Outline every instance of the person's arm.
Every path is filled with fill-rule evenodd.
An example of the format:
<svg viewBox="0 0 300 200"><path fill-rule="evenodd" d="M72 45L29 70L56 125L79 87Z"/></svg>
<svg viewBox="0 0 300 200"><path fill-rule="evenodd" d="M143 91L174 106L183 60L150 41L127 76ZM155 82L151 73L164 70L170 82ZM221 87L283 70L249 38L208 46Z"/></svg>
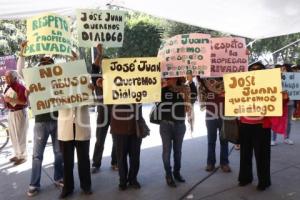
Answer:
<svg viewBox="0 0 300 200"><path fill-rule="evenodd" d="M97 50L97 54L95 59L94 64L100 67L101 67L101 64L103 56L103 48L102 44L99 43L96 48Z"/></svg>
<svg viewBox="0 0 300 200"><path fill-rule="evenodd" d="M102 76L99 74L102 72L101 65L102 60L103 56L103 48L101 44L98 44L96 48L97 50L97 55L95 60L93 64L92 65L92 72L91 70L92 78L92 82L94 86L97 86L97 79L101 78Z"/></svg>
<svg viewBox="0 0 300 200"><path fill-rule="evenodd" d="M20 76L23 80L24 76L23 75L22 69L24 69L25 65L25 57L24 55L25 49L27 45L27 41L23 41L20 45L20 52L19 57L17 63L17 71Z"/></svg>

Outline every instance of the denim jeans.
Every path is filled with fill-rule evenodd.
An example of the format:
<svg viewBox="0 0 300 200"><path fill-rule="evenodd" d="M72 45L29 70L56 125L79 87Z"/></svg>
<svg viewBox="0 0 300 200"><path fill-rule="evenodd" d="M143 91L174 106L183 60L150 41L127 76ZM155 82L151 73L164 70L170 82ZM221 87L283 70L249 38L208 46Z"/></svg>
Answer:
<svg viewBox="0 0 300 200"><path fill-rule="evenodd" d="M63 163L62 154L60 150L59 143L57 137L57 122L55 121L49 121L45 122L36 122L34 128L34 143L33 150L32 169L30 186L33 187L40 187L40 183L42 166L43 156L45 148L49 135L51 135L54 157L55 161L54 162L54 180L57 181L63 178Z"/></svg>
<svg viewBox="0 0 300 200"><path fill-rule="evenodd" d="M172 171L170 162L171 152L171 151L173 147L174 165L174 172L179 172L181 167L181 158L182 152L181 154L183 140L186 129L185 123L178 123L170 121L166 121L162 120L160 124L160 133L162 141L163 147L162 157L165 170L167 176L170 176Z"/></svg>
<svg viewBox="0 0 300 200"><path fill-rule="evenodd" d="M220 132L222 127L222 119L220 118L216 118L218 119L206 119L207 133L208 146L207 157L207 164L210 165L215 165L216 161L216 155L215 150L216 146L217 134L220 136ZM225 165L229 163L228 156L228 142L220 137L219 138L220 142L220 163L221 165Z"/></svg>
<svg viewBox="0 0 300 200"><path fill-rule="evenodd" d="M292 116L294 111L294 105L289 105L288 107L288 111L287 126L287 131L285 136L285 140L286 139L290 137L291 125ZM277 133L273 131L272 132L272 140L275 141L276 141L277 137Z"/></svg>

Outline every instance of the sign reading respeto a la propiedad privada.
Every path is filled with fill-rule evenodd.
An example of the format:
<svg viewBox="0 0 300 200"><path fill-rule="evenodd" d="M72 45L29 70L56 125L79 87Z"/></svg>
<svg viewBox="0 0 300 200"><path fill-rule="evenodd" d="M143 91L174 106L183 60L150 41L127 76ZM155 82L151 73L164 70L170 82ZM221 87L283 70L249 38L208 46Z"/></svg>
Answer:
<svg viewBox="0 0 300 200"><path fill-rule="evenodd" d="M104 104L120 104L141 103L145 103L160 102L161 98L161 73L159 59L155 57L145 57L141 58L130 58L108 59L103 60L102 64L103 74L103 86Z"/></svg>
<svg viewBox="0 0 300 200"><path fill-rule="evenodd" d="M235 72L243 72L248 71L248 56L246 53L247 49L246 48L245 39L243 38L231 37L224 37L220 38L211 38L212 45L211 48L211 72L210 76L213 77L221 77L224 75L223 74Z"/></svg>
<svg viewBox="0 0 300 200"><path fill-rule="evenodd" d="M177 35L162 42L158 53L158 57L161 61L162 75L164 78L173 77L186 77L187 73L191 73L195 76L210 76L211 50L210 35L207 34L191 33L189 34Z"/></svg>
<svg viewBox="0 0 300 200"><path fill-rule="evenodd" d="M282 97L281 74L280 69L272 69L268 70L261 70L246 72L227 74L224 75L225 99L225 115L228 116L282 116ZM266 81L266 77L273 77L267 80Z"/></svg>
<svg viewBox="0 0 300 200"><path fill-rule="evenodd" d="M298 72L286 72L282 74L282 83L283 91L287 91L289 96L289 99L292 100L300 100L300 73Z"/></svg>
<svg viewBox="0 0 300 200"><path fill-rule="evenodd" d="M0 57L0 94L2 94L4 92L5 88L5 72L8 71L12 70L16 70L16 57L13 55L8 55L10 56L6 56Z"/></svg>
<svg viewBox="0 0 300 200"><path fill-rule="evenodd" d="M41 54L52 54L67 55L71 55L71 32L68 18L52 13L47 13L36 16L27 19L27 38L28 42L27 47L25 50L25 55L27 56Z"/></svg>
<svg viewBox="0 0 300 200"><path fill-rule="evenodd" d="M90 82L90 76L87 72L86 65L83 59L79 61L72 62L29 68L23 69L23 72L26 85L30 92L29 98L31 106L32 111L34 115L56 111L63 108L69 108L79 106L93 104L93 98L91 89L87 88Z"/></svg>
<svg viewBox="0 0 300 200"><path fill-rule="evenodd" d="M100 43L107 47L122 47L123 43L124 35L124 28L125 16L124 12L116 10L107 10L85 9L81 10L77 10L77 28L79 44L80 47L93 47Z"/></svg>

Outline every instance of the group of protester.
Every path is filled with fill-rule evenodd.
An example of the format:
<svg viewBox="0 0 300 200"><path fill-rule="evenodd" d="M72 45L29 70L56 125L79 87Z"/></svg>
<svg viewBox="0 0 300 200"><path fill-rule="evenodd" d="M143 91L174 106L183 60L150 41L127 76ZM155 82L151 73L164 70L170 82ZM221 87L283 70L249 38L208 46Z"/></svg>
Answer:
<svg viewBox="0 0 300 200"><path fill-rule="evenodd" d="M35 116L31 181L26 195L35 196L39 191L44 150L49 136L51 135L54 155L54 176L55 184L62 187L61 198L65 198L73 193L74 187L74 177L73 173L74 163L74 150L76 149L78 161L78 170L81 188L84 194L88 195L92 194L91 173L97 173L100 169L105 140L109 126L113 140L111 167L119 172L119 190L125 190L129 187L139 189L141 186L137 178L140 164L140 154L142 139L137 136L136 120L142 117L142 106L138 104L118 105L103 105L103 96L101 72L101 61L103 57L103 49L100 43L97 47L97 56L92 66L93 79L89 89L96 91L97 119L96 140L92 162L92 169L90 163L89 153L91 133L88 106L80 106L75 108L65 109ZM222 78L208 78L204 79L197 77L199 87L198 93L193 79L190 75L188 78L167 78L162 80L161 102L156 106L161 110L160 127L160 134L162 141L162 157L166 182L169 187L177 187L175 180L179 182L186 182L180 171L183 139L186 129L185 121L187 117L191 127L193 127L193 105L198 97L201 107L206 109L206 118L208 149L206 171L211 172L216 169L216 146L217 136L221 132L224 103L224 87ZM268 117L240 117L240 170L238 180L240 186L248 185L253 181L252 166L253 149L256 160L258 179L257 190L264 190L271 185L270 168L270 162L271 128L276 132L290 131L290 112L284 112L285 120L279 122L289 124L287 130L273 129L272 120ZM11 87L16 93L16 98L5 96L4 99L9 110L9 130L15 154L10 160L17 165L26 161L26 134L28 122L27 108L29 92L17 77L22 77L22 69L25 65L24 50L27 46L25 41L21 45L21 50L17 65L19 74L15 71L7 71L6 76L7 90ZM228 156L228 143L224 138L220 138L220 167L224 173L231 172ZM39 66L53 64L54 60L50 57L44 55L40 60ZM249 71L266 69L261 63L256 63L249 66ZM283 94L285 108L288 104L288 96ZM172 148L174 156L174 163L172 166L171 157ZM73 53L72 59L77 59L77 55Z"/></svg>

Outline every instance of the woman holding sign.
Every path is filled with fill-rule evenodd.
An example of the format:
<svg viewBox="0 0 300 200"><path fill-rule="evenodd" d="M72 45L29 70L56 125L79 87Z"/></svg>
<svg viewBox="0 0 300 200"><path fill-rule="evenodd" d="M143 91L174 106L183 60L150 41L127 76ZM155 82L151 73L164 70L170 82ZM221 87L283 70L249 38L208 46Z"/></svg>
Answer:
<svg viewBox="0 0 300 200"><path fill-rule="evenodd" d="M240 117L240 168L238 180L239 182L239 186L245 186L252 183L253 179L252 168L252 163L253 149L255 155L257 170L258 181L257 190L264 190L271 185L270 170L270 159L271 153L270 149L271 131L270 127L268 123L268 118L263 116L259 116L257 117ZM255 63L250 65L248 69L249 71L260 70L266 69L262 63Z"/></svg>
<svg viewBox="0 0 300 200"><path fill-rule="evenodd" d="M160 133L162 141L163 147L162 157L165 171L166 175L166 182L168 186L173 187L177 187L174 179L180 182L185 182L185 179L181 175L180 171L181 167L181 153L183 140L186 129L185 122L185 113L189 112L190 106L186 106L185 102L190 103L189 96L186 92L179 92L177 84L178 78L167 78L164 83L162 90L161 97L161 101L159 109L161 115L160 128ZM172 148L173 148L174 160L174 164L173 171L170 160ZM182 86L181 89L189 89L188 87Z"/></svg>

